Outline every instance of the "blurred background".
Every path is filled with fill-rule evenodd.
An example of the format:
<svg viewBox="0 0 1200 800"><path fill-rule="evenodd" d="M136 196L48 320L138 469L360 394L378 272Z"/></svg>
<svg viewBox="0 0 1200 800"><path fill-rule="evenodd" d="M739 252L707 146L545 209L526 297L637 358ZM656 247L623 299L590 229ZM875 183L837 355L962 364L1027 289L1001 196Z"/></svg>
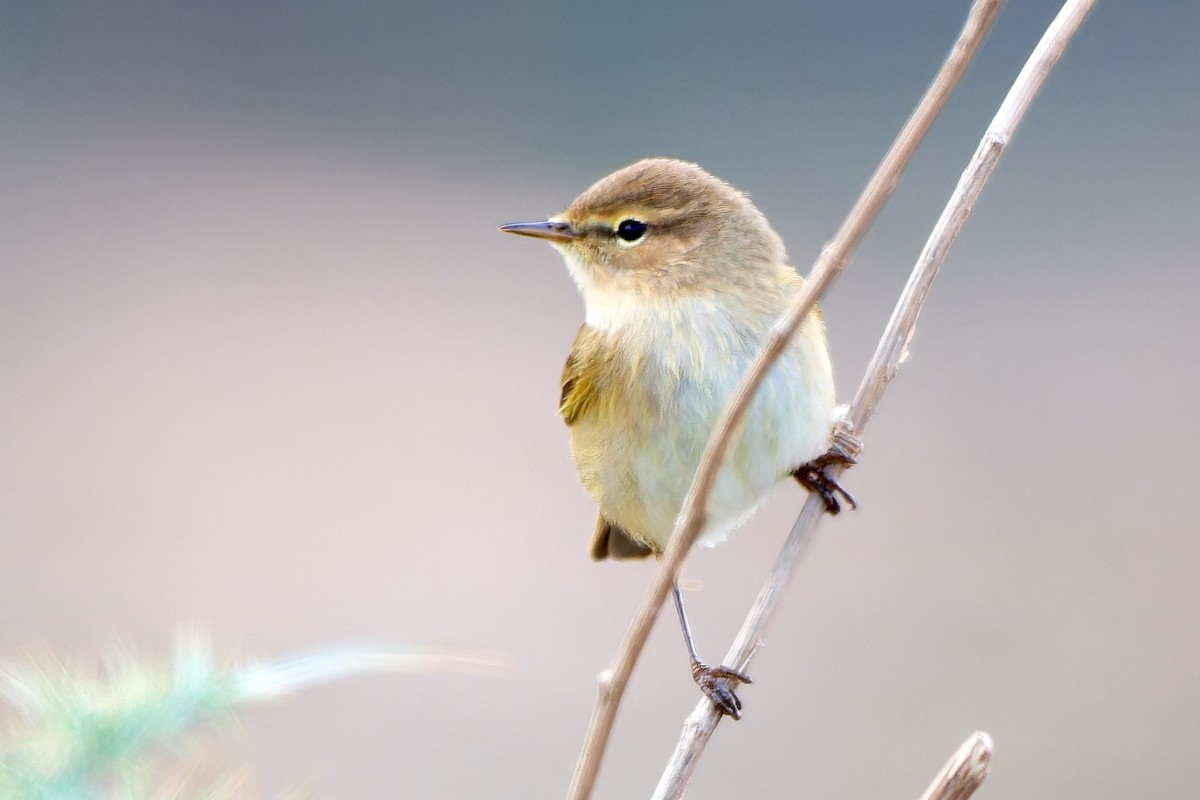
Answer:
<svg viewBox="0 0 1200 800"><path fill-rule="evenodd" d="M941 62L965 18L967 2L647 3L215 3L8 2L0 31L0 657L16 661L41 648L84 659L115 636L161 654L181 624L199 622L232 652L267 656L344 641L398 642L502 652L511 666L502 676L378 675L321 688L246 715L227 756L263 797L300 785L319 797L557 797L564 793L592 706L596 673L608 665L653 567L588 561L594 509L575 479L557 406L559 369L583 314L577 293L550 247L497 234L498 223L554 214L594 180L646 154L686 157L752 194L807 272ZM721 725L689 797L915 797L971 730L989 730L998 750L981 797L1109 797L1190 795L1200 731L1200 425L1198 161L1200 5L1100 3L1040 95L944 267L903 373L885 400L848 482L862 508L824 523L752 666L743 722ZM982 54L825 306L841 395L849 400L919 249L993 111L1059 4L1009 0ZM697 696L669 606L630 685L596 797L647 797ZM723 655L804 498L789 484L728 544L688 562L689 603L702 655Z"/></svg>

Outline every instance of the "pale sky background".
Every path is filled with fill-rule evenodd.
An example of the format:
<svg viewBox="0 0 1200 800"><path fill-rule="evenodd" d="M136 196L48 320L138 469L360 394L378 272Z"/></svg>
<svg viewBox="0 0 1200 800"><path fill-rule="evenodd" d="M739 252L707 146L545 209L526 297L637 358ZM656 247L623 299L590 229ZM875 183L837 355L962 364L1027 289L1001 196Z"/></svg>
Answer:
<svg viewBox="0 0 1200 800"><path fill-rule="evenodd" d="M965 16L966 2L640 3L6 3L0 5L0 614L0 659L43 647L85 660L115 635L162 653L181 624L199 622L229 651L268 656L349 640L445 645L502 652L512 666L503 676L381 675L333 685L249 713L224 759L253 773L248 797L308 786L317 798L562 796L593 704L594 675L606 666L652 572L649 565L592 564L586 554L595 512L574 476L556 407L559 371L583 310L554 251L496 233L498 223L553 214L595 179L646 154L687 157L752 194L807 271L945 55ZM720 727L688 797L916 797L950 753L975 728L994 735L997 757L981 798L1170 797L1193 795L1200 734L1200 426L1194 413L1200 386L1199 184L1200 8L1195 2L1100 3L1041 94L946 263L905 367L869 433L861 465L846 476L862 510L825 522L753 664L744 720ZM920 152L887 210L824 305L842 397L849 399L920 246L985 125L1058 4L1009 0L979 60ZM596 797L647 797L697 696L668 608L632 681ZM731 543L689 561L690 606L701 652L714 661L724 652L804 498L787 485Z"/></svg>

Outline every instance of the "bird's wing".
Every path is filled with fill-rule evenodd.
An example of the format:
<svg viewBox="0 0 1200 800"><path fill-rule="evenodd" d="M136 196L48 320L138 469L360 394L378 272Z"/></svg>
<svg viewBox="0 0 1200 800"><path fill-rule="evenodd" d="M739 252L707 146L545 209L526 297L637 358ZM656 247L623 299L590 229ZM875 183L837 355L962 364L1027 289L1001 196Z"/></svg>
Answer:
<svg viewBox="0 0 1200 800"><path fill-rule="evenodd" d="M570 426L593 405L599 393L600 384L599 377L601 373L603 355L599 346L598 338L593 330L585 323L580 329L564 366L561 379L560 412L566 424Z"/></svg>

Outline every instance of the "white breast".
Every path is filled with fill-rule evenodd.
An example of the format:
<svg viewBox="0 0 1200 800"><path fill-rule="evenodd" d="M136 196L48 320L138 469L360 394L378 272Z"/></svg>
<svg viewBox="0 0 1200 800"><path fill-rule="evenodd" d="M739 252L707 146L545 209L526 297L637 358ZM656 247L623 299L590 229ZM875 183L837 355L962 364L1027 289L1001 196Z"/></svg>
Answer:
<svg viewBox="0 0 1200 800"><path fill-rule="evenodd" d="M620 427L583 419L571 430L579 469L589 471L591 492L605 518L661 548L665 546L705 446L720 413L757 350L771 321L762 320L753 334L731 322L726 313L703 300L675 302L670 309L642 307L625 292L606 299L586 293L589 325L640 343L645 363L639 372L648 391L658 399L658 410L650 419L632 418ZM799 466L827 450L834 397L831 371L821 323L810 319L767 376L749 412L738 441L719 476L709 506L710 522L697 541L712 546L745 521L770 489ZM592 453L588 464L579 463L579 452Z"/></svg>

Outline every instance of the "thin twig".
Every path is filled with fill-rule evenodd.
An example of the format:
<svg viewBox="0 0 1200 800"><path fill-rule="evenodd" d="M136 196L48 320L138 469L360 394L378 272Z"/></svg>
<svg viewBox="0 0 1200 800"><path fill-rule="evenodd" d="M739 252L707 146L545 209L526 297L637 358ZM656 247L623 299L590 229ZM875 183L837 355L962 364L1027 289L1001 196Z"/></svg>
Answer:
<svg viewBox="0 0 1200 800"><path fill-rule="evenodd" d="M834 239L822 251L805 284L748 369L712 433L659 569L624 637L613 666L600 676L597 701L567 797L579 800L590 795L625 687L658 613L686 555L706 521L707 503L718 471L732 443L733 436L763 378L818 299L824 295L895 188L913 153L967 70L998 11L1002 0L975 0L963 30L950 55L851 210Z"/></svg>
<svg viewBox="0 0 1200 800"><path fill-rule="evenodd" d="M986 732L975 732L963 743L923 794L919 800L968 800L989 774L994 743Z"/></svg>
<svg viewBox="0 0 1200 800"><path fill-rule="evenodd" d="M1028 59L982 139L924 247L882 337L845 420L842 431L860 437L877 408L883 394L903 363L922 307L936 274L1027 108L1095 0L1068 0ZM810 541L813 529L825 510L819 497L809 496L774 567L722 663L741 670L752 655L783 588ZM700 754L721 717L709 701L702 700L686 721L681 737L653 797L672 798L681 796Z"/></svg>

